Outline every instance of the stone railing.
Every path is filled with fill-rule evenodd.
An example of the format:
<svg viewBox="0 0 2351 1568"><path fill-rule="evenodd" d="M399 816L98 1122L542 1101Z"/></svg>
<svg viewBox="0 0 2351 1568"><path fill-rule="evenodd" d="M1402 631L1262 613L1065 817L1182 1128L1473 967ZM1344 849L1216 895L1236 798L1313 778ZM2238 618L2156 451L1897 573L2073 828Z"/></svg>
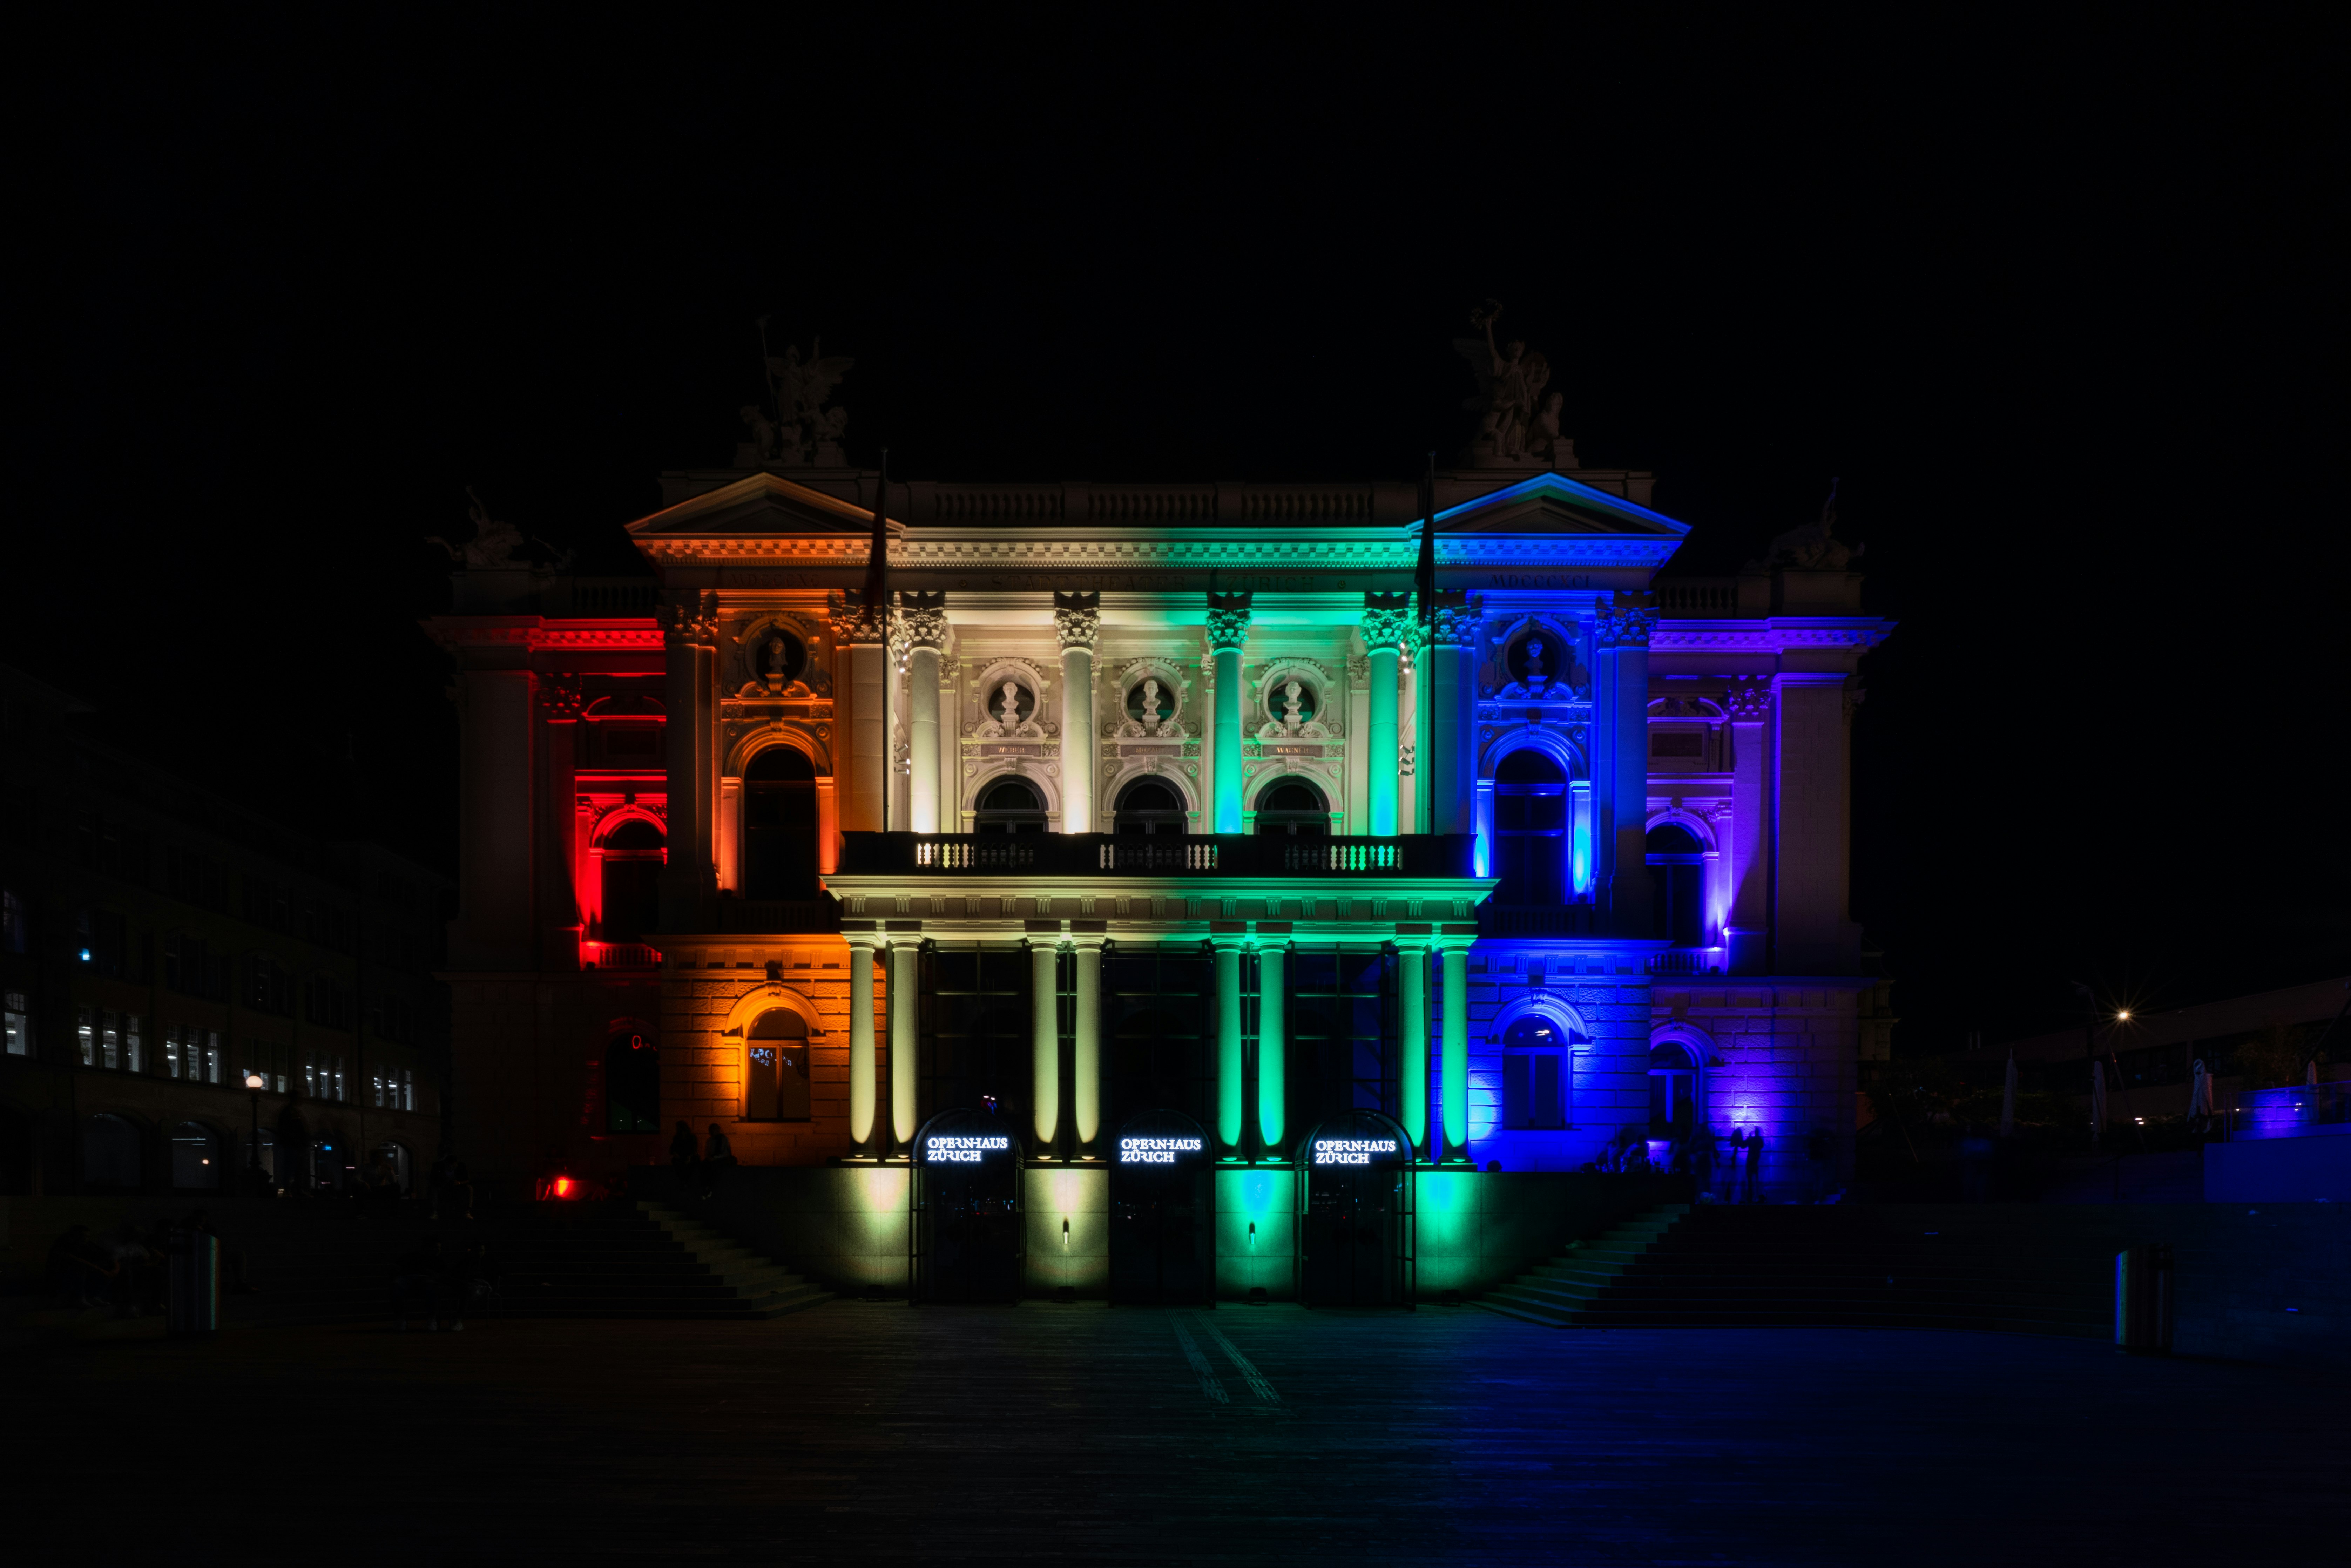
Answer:
<svg viewBox="0 0 2351 1568"><path fill-rule="evenodd" d="M1468 835L1412 835L1384 838L1307 838L1286 835L942 834L844 833L841 873L847 874L1019 873L1066 877L1157 875L1471 877L1475 839Z"/></svg>

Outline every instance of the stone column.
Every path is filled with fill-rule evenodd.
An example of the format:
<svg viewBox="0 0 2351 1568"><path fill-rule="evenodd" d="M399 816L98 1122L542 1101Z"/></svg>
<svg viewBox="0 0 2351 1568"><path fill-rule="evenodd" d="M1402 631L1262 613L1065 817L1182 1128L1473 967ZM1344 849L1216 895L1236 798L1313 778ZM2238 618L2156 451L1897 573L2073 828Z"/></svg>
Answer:
<svg viewBox="0 0 2351 1568"><path fill-rule="evenodd" d="M838 818L841 831L881 831L888 787L887 695L889 684L888 615L885 609L845 601L834 607L833 625L843 676L836 680L835 761Z"/></svg>
<svg viewBox="0 0 2351 1568"><path fill-rule="evenodd" d="M1058 943L1054 938L1046 937L1031 941L1029 949L1032 967L1032 1092L1033 1127L1040 1158L1050 1158L1061 1126L1061 1083L1059 1068Z"/></svg>
<svg viewBox="0 0 2351 1568"><path fill-rule="evenodd" d="M1655 594L1618 591L1608 603L1597 605L1593 633L1595 729L1605 733L1605 772L1595 768L1595 858L1604 855L1600 884L1608 890L1611 931L1619 936L1646 937L1651 935L1651 896L1646 860L1647 758L1648 645L1656 617Z"/></svg>
<svg viewBox="0 0 2351 1568"><path fill-rule="evenodd" d="M916 1120L918 1103L919 937L892 937L888 995L889 1059L892 1092L893 1155L907 1154L918 1127Z"/></svg>
<svg viewBox="0 0 2351 1568"><path fill-rule="evenodd" d="M1080 1157L1092 1157L1101 1134L1101 964L1105 938L1099 935L1078 935L1071 940L1075 951L1075 1003L1072 1099L1074 1131Z"/></svg>
<svg viewBox="0 0 2351 1568"><path fill-rule="evenodd" d="M1367 758L1368 831L1373 836L1394 836L1398 831L1398 788L1401 761L1398 729L1399 658L1411 621L1410 594L1366 592L1361 629L1369 661L1370 705L1365 747Z"/></svg>
<svg viewBox="0 0 2351 1568"><path fill-rule="evenodd" d="M900 623L908 646L908 731L910 759L908 828L916 832L940 832L940 763L939 667L949 631L943 591L903 593Z"/></svg>
<svg viewBox="0 0 2351 1568"><path fill-rule="evenodd" d="M1055 622L1061 647L1061 753L1062 774L1061 828L1064 833L1089 833L1096 831L1096 765L1099 747L1094 705L1093 656L1099 635L1099 592L1056 592L1053 597Z"/></svg>
<svg viewBox="0 0 2351 1568"><path fill-rule="evenodd" d="M1244 1129L1242 1001L1240 961L1248 938L1238 934L1213 936L1217 1032L1215 1135L1219 1157L1237 1155Z"/></svg>
<svg viewBox="0 0 2351 1568"><path fill-rule="evenodd" d="M551 676L539 683L540 706L546 721L545 776L538 852L539 969L562 971L578 968L582 921L574 874L579 829L576 784L576 743L583 699L577 676Z"/></svg>
<svg viewBox="0 0 2351 1568"><path fill-rule="evenodd" d="M1443 947L1443 1030L1440 1082L1445 1158L1462 1158L1468 1155L1468 1019L1467 977L1467 945L1447 943Z"/></svg>
<svg viewBox="0 0 2351 1568"><path fill-rule="evenodd" d="M1475 749L1474 703L1475 647L1480 613L1465 592L1439 593L1434 608L1434 633L1431 650L1429 747L1432 754L1421 769L1431 789L1431 832L1465 834L1478 831L1474 816Z"/></svg>
<svg viewBox="0 0 2351 1568"><path fill-rule="evenodd" d="M1424 940L1399 938L1400 1004L1403 1029L1401 1071L1402 1122L1417 1158L1428 1158L1428 1009L1426 994L1429 948Z"/></svg>
<svg viewBox="0 0 2351 1568"><path fill-rule="evenodd" d="M874 1020L874 954L883 940L876 936L856 935L850 937L849 1131L860 1155L875 1155L874 1139L877 1091Z"/></svg>
<svg viewBox="0 0 2351 1568"><path fill-rule="evenodd" d="M1766 826L1771 821L1769 737L1772 706L1769 680L1739 680L1727 694L1732 755L1732 803L1729 834L1730 894L1725 929L1729 974L1751 975L1770 973L1769 921L1770 854Z"/></svg>
<svg viewBox="0 0 2351 1568"><path fill-rule="evenodd" d="M1278 1155L1286 1133L1286 992L1284 976L1288 943L1278 938L1259 941L1259 1018L1257 1074L1259 1134L1267 1155Z"/></svg>
<svg viewBox="0 0 2351 1568"><path fill-rule="evenodd" d="M1242 831L1241 656L1251 618L1252 593L1208 595L1207 636L1214 671L1211 832L1235 835ZM1238 1113L1236 1109L1233 1137L1238 1138Z"/></svg>
<svg viewBox="0 0 2351 1568"><path fill-rule="evenodd" d="M689 591L670 593L661 608L666 669L664 727L667 756L667 817L666 863L661 875L661 922L667 931L688 931L702 925L702 901L715 893L712 821L716 793L712 760L711 698L716 632L716 595Z"/></svg>

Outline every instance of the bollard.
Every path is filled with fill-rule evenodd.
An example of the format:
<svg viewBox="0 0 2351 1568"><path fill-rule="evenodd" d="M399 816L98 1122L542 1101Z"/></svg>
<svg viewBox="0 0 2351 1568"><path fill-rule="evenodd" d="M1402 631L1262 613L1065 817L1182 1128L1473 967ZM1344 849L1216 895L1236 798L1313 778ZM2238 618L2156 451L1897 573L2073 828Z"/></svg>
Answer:
<svg viewBox="0 0 2351 1568"><path fill-rule="evenodd" d="M2138 1354L2169 1354L2173 1339L2172 1298L2173 1250L2170 1245L2158 1243L2130 1247L2116 1254L2115 1343L2119 1352Z"/></svg>
<svg viewBox="0 0 2351 1568"><path fill-rule="evenodd" d="M186 1227L172 1231L168 1250L168 1332L174 1336L215 1333L219 1325L219 1244L217 1237Z"/></svg>

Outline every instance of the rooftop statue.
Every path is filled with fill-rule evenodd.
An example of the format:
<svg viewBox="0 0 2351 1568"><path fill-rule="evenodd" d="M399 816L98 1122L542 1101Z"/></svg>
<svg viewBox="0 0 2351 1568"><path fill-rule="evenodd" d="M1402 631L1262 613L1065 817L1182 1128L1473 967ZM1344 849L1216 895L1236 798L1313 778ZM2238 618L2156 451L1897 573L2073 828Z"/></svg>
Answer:
<svg viewBox="0 0 2351 1568"><path fill-rule="evenodd" d="M791 466L846 466L846 458L840 444L847 424L847 411L825 406L855 361L852 358L822 356L820 338L814 340L805 360L796 345L788 344L781 354L770 353L767 338L768 316L757 319L771 403L744 405L738 412L752 438L738 450L739 465L775 464Z"/></svg>
<svg viewBox="0 0 2351 1568"><path fill-rule="evenodd" d="M1865 547L1848 547L1834 537L1838 481L1833 478L1831 491L1817 520L1788 531L1772 539L1762 564L1802 570L1841 570L1863 554Z"/></svg>
<svg viewBox="0 0 2351 1568"><path fill-rule="evenodd" d="M475 535L462 546L454 546L439 536L428 536L427 541L442 546L451 560L467 569L510 567L524 564L518 554L526 540L522 532L511 524L493 518L476 494L468 486L469 513Z"/></svg>
<svg viewBox="0 0 2351 1568"><path fill-rule="evenodd" d="M1456 339L1453 346L1470 365L1479 390L1462 406L1481 415L1479 428L1468 455L1468 461L1477 466L1520 466L1552 464L1555 457L1572 457L1573 445L1560 434L1559 424L1563 398L1556 392L1542 400L1552 372L1546 357L1516 340L1497 340L1494 326L1501 312L1499 302L1489 299L1470 314L1470 325L1483 333L1482 339Z"/></svg>

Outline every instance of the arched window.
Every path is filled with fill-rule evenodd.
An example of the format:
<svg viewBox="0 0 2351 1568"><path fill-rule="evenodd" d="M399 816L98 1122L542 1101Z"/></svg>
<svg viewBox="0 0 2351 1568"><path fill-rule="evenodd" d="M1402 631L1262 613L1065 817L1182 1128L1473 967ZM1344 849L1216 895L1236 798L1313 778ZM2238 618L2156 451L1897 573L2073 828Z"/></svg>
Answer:
<svg viewBox="0 0 2351 1568"><path fill-rule="evenodd" d="M637 942L658 923L658 876L664 859L664 837L660 828L639 817L622 821L601 842L601 916L599 939L609 942Z"/></svg>
<svg viewBox="0 0 2351 1568"><path fill-rule="evenodd" d="M173 1187L183 1189L213 1189L222 1186L224 1157L220 1141L210 1130L198 1124L183 1121L172 1128L171 1154Z"/></svg>
<svg viewBox="0 0 2351 1568"><path fill-rule="evenodd" d="M1512 1022L1502 1036L1504 1061L1504 1127L1511 1129L1541 1130L1567 1128L1572 1123L1573 1059L1575 1047L1588 1043L1587 1038L1554 1018L1531 1013Z"/></svg>
<svg viewBox="0 0 2351 1568"><path fill-rule="evenodd" d="M1694 1053L1683 1043L1669 1040L1654 1045L1649 1053L1649 1119L1653 1132L1677 1134L1687 1131L1696 1120L1698 1062Z"/></svg>
<svg viewBox="0 0 2351 1568"><path fill-rule="evenodd" d="M805 900L816 897L818 889L817 852L818 816L814 767L805 754L790 745L773 745L758 752L746 770L743 784L745 896L759 900Z"/></svg>
<svg viewBox="0 0 2351 1568"><path fill-rule="evenodd" d="M89 1116L83 1124L82 1153L82 1182L86 1190L110 1191L134 1191L142 1185L143 1170L140 1134L135 1125L120 1116L103 1113Z"/></svg>
<svg viewBox="0 0 2351 1568"><path fill-rule="evenodd" d="M642 1031L616 1030L609 1039L603 1065L608 1131L616 1134L653 1133L660 1131L660 1078L658 1049L654 1041Z"/></svg>
<svg viewBox="0 0 2351 1568"><path fill-rule="evenodd" d="M1654 936L1670 940L1677 947L1696 947L1705 946L1701 893L1704 849L1698 838L1684 826L1667 821L1647 832L1646 859L1652 887Z"/></svg>
<svg viewBox="0 0 2351 1568"><path fill-rule="evenodd" d="M1328 807L1321 789L1306 779L1290 777L1275 779L1259 797L1255 825L1258 834L1315 837L1329 836Z"/></svg>
<svg viewBox="0 0 2351 1568"><path fill-rule="evenodd" d="M1034 785L1024 779L1009 776L992 782L983 789L977 803L975 828L980 833L1042 833L1046 827L1045 803Z"/></svg>
<svg viewBox="0 0 2351 1568"><path fill-rule="evenodd" d="M777 1008L760 1015L747 1030L745 1118L756 1121L806 1121L810 1118L808 1024L798 1011Z"/></svg>
<svg viewBox="0 0 2351 1568"><path fill-rule="evenodd" d="M1545 752L1529 747L1513 751L1502 759L1495 774L1496 870L1501 880L1493 900L1503 905L1550 905L1563 903L1566 890L1568 785L1563 769Z"/></svg>
<svg viewBox="0 0 2351 1568"><path fill-rule="evenodd" d="M1164 782L1147 778L1132 781L1119 793L1114 807L1114 832L1122 836L1183 835L1186 831L1186 814L1174 788Z"/></svg>

